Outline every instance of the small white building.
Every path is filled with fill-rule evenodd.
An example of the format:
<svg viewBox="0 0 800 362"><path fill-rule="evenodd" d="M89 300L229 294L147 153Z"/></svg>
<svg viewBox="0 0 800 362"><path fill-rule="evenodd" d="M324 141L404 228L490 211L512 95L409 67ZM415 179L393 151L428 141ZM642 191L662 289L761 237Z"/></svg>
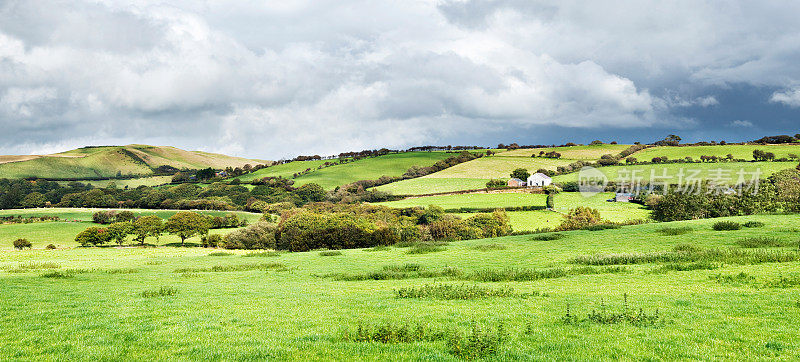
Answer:
<svg viewBox="0 0 800 362"><path fill-rule="evenodd" d="M552 179L548 176L542 173L535 173L527 178L527 187L542 187L547 186L552 184Z"/></svg>
<svg viewBox="0 0 800 362"><path fill-rule="evenodd" d="M518 178L513 178L509 180L507 184L510 187L522 187L526 186L526 182Z"/></svg>

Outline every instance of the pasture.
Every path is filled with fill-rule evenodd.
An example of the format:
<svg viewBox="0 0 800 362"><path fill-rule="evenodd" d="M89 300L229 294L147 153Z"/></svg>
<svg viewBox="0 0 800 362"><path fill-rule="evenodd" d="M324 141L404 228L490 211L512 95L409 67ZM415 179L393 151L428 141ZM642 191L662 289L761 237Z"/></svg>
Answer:
<svg viewBox="0 0 800 362"><path fill-rule="evenodd" d="M656 175L652 179L655 183L665 181L677 184L682 169L686 178L692 175L696 179L700 180L719 179L720 175L726 178L730 178L729 183L735 183L738 179L738 173L741 169L744 173L745 181L750 181L755 173L758 173L759 177L763 179L781 170L795 168L798 164L794 162L723 162L719 163L685 163L618 166L597 167L610 180L626 180L630 182L633 176L640 177L642 182L651 180L651 175ZM577 182L579 177L578 172L554 176L553 183L566 182ZM661 178L666 175L667 179Z"/></svg>
<svg viewBox="0 0 800 362"><path fill-rule="evenodd" d="M25 224L0 224L0 251L12 249L12 242L19 238L26 238L32 243L34 248L43 248L50 243L58 247L74 247L78 245L74 240L77 234L90 226L99 226L91 221L94 212L106 209L44 208L42 209L14 209L0 210L0 216L19 216L23 217L44 216L57 216L62 220L51 222L40 222ZM205 215L216 216L224 216L230 214L235 214L251 223L256 222L261 218L261 214L237 211L195 211ZM160 210L126 209L133 212L137 216L155 215L163 219L167 219L179 210ZM180 238L170 235L163 235L156 244L154 239L148 237L147 243L162 245L179 242ZM226 233L231 230L211 230L212 233ZM189 242L198 242L197 237Z"/></svg>
<svg viewBox="0 0 800 362"><path fill-rule="evenodd" d="M664 146L648 148L635 153L631 156L643 161L649 161L655 157L667 157L670 159L681 159L689 156L695 160L699 160L701 156L715 156L725 158L729 153L736 159L753 160L753 150L760 150L774 153L777 158L788 158L789 154L800 155L800 145L716 145L712 146L686 146L674 147Z"/></svg>
<svg viewBox="0 0 800 362"><path fill-rule="evenodd" d="M236 177L235 178L243 182L249 182L255 179L261 179L267 177L273 177L292 178L294 174L306 171L307 170L314 170L327 161L325 160L311 160L309 161L295 161L282 164L278 164ZM327 162L332 162L336 160L329 160Z"/></svg>
<svg viewBox="0 0 800 362"><path fill-rule="evenodd" d="M425 176L423 177L399 181L376 187L374 188L377 190L390 193L396 195L417 195L450 192L464 190L474 190L486 188L486 184L490 179L456 178L442 178Z"/></svg>
<svg viewBox="0 0 800 362"><path fill-rule="evenodd" d="M199 248L86 248L0 252L0 294L14 297L0 298L0 355L10 359L58 359L81 360L134 359L454 360L474 356L497 360L570 359L766 359L800 359L800 337L796 332L800 259L796 243L800 235L798 215L766 215L724 219L738 222L761 221L765 226L734 231L713 231L713 220L629 226L614 230L562 232L558 240L531 235L453 242L427 254L411 254L403 247L343 251L339 254L311 252L252 255L245 251L221 253ZM773 236L787 246L755 249L738 246L743 238ZM687 233L667 236L663 228L682 228Z"/></svg>
<svg viewBox="0 0 800 362"><path fill-rule="evenodd" d="M631 146L622 144L601 144L599 145L587 145L563 147L542 148L528 149L521 149L513 150L503 153L503 156L530 157L533 155L538 155L541 151L548 152L554 151L560 153L562 159L575 160L596 160L607 154L616 155Z"/></svg>

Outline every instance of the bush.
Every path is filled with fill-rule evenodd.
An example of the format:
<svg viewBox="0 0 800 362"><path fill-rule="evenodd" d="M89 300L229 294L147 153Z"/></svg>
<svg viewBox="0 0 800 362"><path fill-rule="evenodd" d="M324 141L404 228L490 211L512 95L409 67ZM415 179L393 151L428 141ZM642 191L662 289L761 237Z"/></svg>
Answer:
<svg viewBox="0 0 800 362"><path fill-rule="evenodd" d="M557 229L561 231L576 230L585 228L594 225L599 224L603 221L598 210L586 207L579 206L577 208L570 210L568 214L564 216L562 222Z"/></svg>
<svg viewBox="0 0 800 362"><path fill-rule="evenodd" d="M718 231L727 231L740 230L742 226L742 225L736 222L730 221L720 221L713 224L712 229Z"/></svg>
<svg viewBox="0 0 800 362"><path fill-rule="evenodd" d="M500 188L507 187L507 183L502 180L498 179L492 179L486 183L486 187L490 189L495 188Z"/></svg>
<svg viewBox="0 0 800 362"><path fill-rule="evenodd" d="M225 236L221 246L227 249L245 249L249 250L258 249L276 249L276 240L275 235L277 228L274 224L263 222L259 222L245 228L234 231Z"/></svg>
<svg viewBox="0 0 800 362"><path fill-rule="evenodd" d="M45 249L48 250L54 250L58 248L53 244L48 244Z"/></svg>
<svg viewBox="0 0 800 362"><path fill-rule="evenodd" d="M22 238L15 240L13 243L14 248L19 249L17 250L30 249L32 248L32 243L26 239Z"/></svg>
<svg viewBox="0 0 800 362"><path fill-rule="evenodd" d="M763 222L755 221L748 221L744 223L743 222L742 226L748 228L754 228L763 227L765 224Z"/></svg>
<svg viewBox="0 0 800 362"><path fill-rule="evenodd" d="M223 244L223 239L221 235L215 234L211 234L209 235L203 236L201 239L201 245L202 247L206 247L215 248Z"/></svg>

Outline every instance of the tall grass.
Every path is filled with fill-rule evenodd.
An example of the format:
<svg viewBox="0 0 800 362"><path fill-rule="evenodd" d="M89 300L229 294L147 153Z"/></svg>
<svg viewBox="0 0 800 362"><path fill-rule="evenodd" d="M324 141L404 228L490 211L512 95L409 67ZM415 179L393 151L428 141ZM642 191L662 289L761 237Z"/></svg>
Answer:
<svg viewBox="0 0 800 362"><path fill-rule="evenodd" d="M211 272L236 272L241 271L264 270L285 269L286 265L282 263L273 262L275 263L263 263L245 264L225 265L221 265L205 268L183 268L174 270L175 273L188 273Z"/></svg>
<svg viewBox="0 0 800 362"><path fill-rule="evenodd" d="M482 298L499 297L526 297L530 295L539 295L539 293L523 294L516 293L513 288L489 288L476 285L469 286L465 285L434 284L417 287L413 287L401 288L395 291L397 298L430 299L453 300L466 300Z"/></svg>
<svg viewBox="0 0 800 362"><path fill-rule="evenodd" d="M575 257L572 262L578 264L599 266L604 265L621 265L657 263L711 262L746 265L773 262L792 262L800 260L800 255L797 251L765 250L750 250L735 248L720 249L715 248L711 249L696 249L687 251L679 250L644 253L596 254Z"/></svg>

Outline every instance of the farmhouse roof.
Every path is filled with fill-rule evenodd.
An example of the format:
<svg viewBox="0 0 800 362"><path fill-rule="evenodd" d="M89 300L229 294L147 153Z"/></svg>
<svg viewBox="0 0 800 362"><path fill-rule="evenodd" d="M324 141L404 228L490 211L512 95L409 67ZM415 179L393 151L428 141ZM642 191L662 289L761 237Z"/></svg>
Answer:
<svg viewBox="0 0 800 362"><path fill-rule="evenodd" d="M536 173L532 175L531 174L530 178L537 177L537 178L546 179L551 179L550 177L545 174L541 173Z"/></svg>

